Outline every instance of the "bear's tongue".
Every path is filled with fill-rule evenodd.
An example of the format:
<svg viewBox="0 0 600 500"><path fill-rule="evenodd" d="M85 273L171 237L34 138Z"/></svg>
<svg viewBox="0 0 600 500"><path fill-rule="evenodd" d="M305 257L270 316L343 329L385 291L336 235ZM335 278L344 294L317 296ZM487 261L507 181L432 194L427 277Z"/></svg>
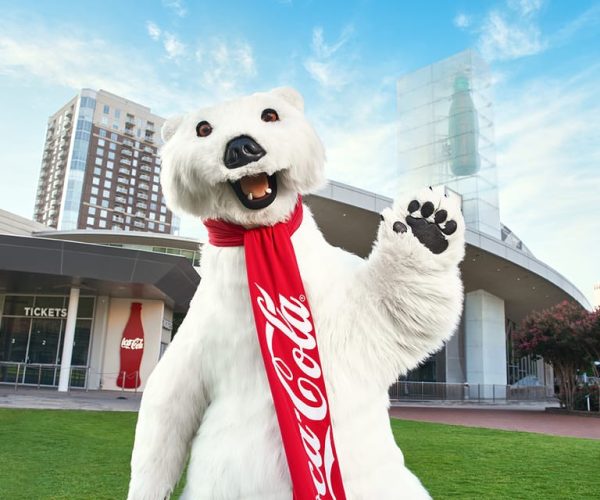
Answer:
<svg viewBox="0 0 600 500"><path fill-rule="evenodd" d="M264 172L256 175L244 177L240 179L240 186L245 196L250 200L259 199L271 193L268 182L268 177Z"/></svg>

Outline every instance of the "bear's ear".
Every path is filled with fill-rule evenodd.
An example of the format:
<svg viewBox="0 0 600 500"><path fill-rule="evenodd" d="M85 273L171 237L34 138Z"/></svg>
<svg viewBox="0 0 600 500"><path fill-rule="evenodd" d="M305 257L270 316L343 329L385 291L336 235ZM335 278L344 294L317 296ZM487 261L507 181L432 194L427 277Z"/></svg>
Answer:
<svg viewBox="0 0 600 500"><path fill-rule="evenodd" d="M275 95L283 99L296 108L302 112L304 111L304 101L302 95L298 91L293 88L289 87L279 87L279 88L272 89L270 93Z"/></svg>
<svg viewBox="0 0 600 500"><path fill-rule="evenodd" d="M163 142L167 142L175 133L177 129L183 120L183 116L179 116L175 117L170 117L163 125L161 129L161 134Z"/></svg>

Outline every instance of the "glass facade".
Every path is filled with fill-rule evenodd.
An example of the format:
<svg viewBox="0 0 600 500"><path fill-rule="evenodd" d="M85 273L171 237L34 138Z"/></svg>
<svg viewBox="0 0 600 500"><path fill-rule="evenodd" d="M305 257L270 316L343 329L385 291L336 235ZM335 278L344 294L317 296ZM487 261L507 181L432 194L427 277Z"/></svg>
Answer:
<svg viewBox="0 0 600 500"><path fill-rule="evenodd" d="M491 77L486 65L476 52L467 50L449 58L406 75L398 80L399 132L399 142L402 190L408 193L429 186L444 185L462 196L463 210L467 226L500 239L500 226L493 118L491 96Z"/></svg>
<svg viewBox="0 0 600 500"><path fill-rule="evenodd" d="M93 117L96 105L95 92L90 90L82 90L77 109L77 117L75 135L71 156L70 166L66 186L66 191L61 218L59 225L59 229L64 230L71 230L77 228L78 219L87 160L89 145L92 129Z"/></svg>
<svg viewBox="0 0 600 500"><path fill-rule="evenodd" d="M69 296L59 296L6 295L0 323L0 382L11 383L57 386L58 382L64 338L64 334ZM84 387L89 354L95 302L95 297L80 297L77 314L72 359L71 387Z"/></svg>

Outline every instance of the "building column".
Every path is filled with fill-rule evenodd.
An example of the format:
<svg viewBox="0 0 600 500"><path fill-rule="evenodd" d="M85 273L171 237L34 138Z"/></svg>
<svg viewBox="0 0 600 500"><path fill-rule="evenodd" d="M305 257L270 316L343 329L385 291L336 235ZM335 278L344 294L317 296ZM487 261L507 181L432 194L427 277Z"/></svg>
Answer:
<svg viewBox="0 0 600 500"><path fill-rule="evenodd" d="M483 290L477 290L466 294L464 319L465 325L465 348L466 382L470 385L478 386L476 390L481 397L504 397L504 391L498 394L499 387L493 388L493 385L505 386L507 382L507 363L504 302L503 300Z"/></svg>
<svg viewBox="0 0 600 500"><path fill-rule="evenodd" d="M72 287L70 293L64 337L63 349L61 359L61 364L58 388L58 392L67 392L69 388L72 355L78 306L80 293L79 287Z"/></svg>

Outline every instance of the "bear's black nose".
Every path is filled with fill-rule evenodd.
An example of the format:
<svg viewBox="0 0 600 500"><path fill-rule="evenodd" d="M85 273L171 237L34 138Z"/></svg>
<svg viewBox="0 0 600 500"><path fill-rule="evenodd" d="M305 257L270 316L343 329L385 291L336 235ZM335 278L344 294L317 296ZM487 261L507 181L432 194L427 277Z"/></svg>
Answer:
<svg viewBox="0 0 600 500"><path fill-rule="evenodd" d="M257 161L267 153L255 140L248 136L239 136L229 141L226 147L224 157L224 163L227 168L232 169L238 168L252 162Z"/></svg>

